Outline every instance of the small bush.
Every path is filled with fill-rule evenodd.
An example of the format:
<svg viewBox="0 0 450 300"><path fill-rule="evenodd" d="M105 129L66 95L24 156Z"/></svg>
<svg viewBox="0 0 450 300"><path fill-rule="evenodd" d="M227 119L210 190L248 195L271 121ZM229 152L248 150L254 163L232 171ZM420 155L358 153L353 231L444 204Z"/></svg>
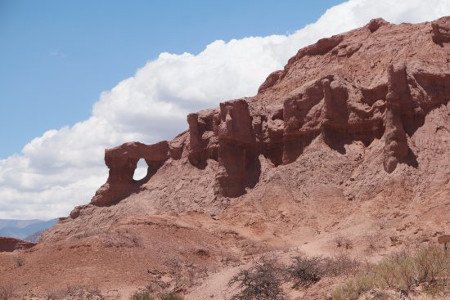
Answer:
<svg viewBox="0 0 450 300"><path fill-rule="evenodd" d="M321 279L324 274L323 262L322 258L318 257L295 257L294 262L288 269L291 279L294 281L293 288L308 287L317 282Z"/></svg>
<svg viewBox="0 0 450 300"><path fill-rule="evenodd" d="M353 259L346 255L339 255L334 257L323 258L322 266L323 270L324 276L331 277L341 276L344 275L348 275L355 272L360 268L361 264L358 260Z"/></svg>
<svg viewBox="0 0 450 300"><path fill-rule="evenodd" d="M136 292L132 295L131 300L155 300L154 296L148 291L144 290L141 290Z"/></svg>
<svg viewBox="0 0 450 300"><path fill-rule="evenodd" d="M166 293L162 293L157 296L156 296L148 290L139 290L132 295L131 300L154 300L158 299L161 300L183 300L184 298L183 296L177 293L171 292Z"/></svg>
<svg viewBox="0 0 450 300"><path fill-rule="evenodd" d="M152 294L151 295L149 291L137 291L131 296L131 300L155 300L155 299Z"/></svg>
<svg viewBox="0 0 450 300"><path fill-rule="evenodd" d="M279 271L271 261L264 260L259 262L254 266L237 274L229 283L230 286L236 283L241 290L239 294L235 295L232 299L245 300L255 299L262 300L269 300L286 299L281 288L281 283Z"/></svg>
<svg viewBox="0 0 450 300"><path fill-rule="evenodd" d="M87 299L98 300L105 299L101 292L98 288L92 288L81 286L67 286L66 289L58 290L60 291L55 291L47 292L47 297L46 295L47 300L70 299Z"/></svg>
<svg viewBox="0 0 450 300"><path fill-rule="evenodd" d="M335 289L332 294L332 300L350 300L357 299L364 293L372 289L374 285L372 277L367 275L361 275L354 278L345 284Z"/></svg>
<svg viewBox="0 0 450 300"><path fill-rule="evenodd" d="M181 295L176 293L163 293L165 294L161 294L160 297L161 300L182 300L185 298Z"/></svg>
<svg viewBox="0 0 450 300"><path fill-rule="evenodd" d="M354 271L361 264L345 255L341 255L332 258L312 257L295 257L292 265L288 269L289 276L294 283L293 287L297 289L301 287L308 287L317 282L324 277L332 277L344 275Z"/></svg>
<svg viewBox="0 0 450 300"><path fill-rule="evenodd" d="M393 288L397 290L410 290L412 286L416 283L415 276L415 271L414 258L410 256L405 252L400 253L393 256L383 260L381 262L374 266L372 271L375 281L380 288Z"/></svg>
<svg viewBox="0 0 450 300"><path fill-rule="evenodd" d="M439 247L431 247L426 249L422 249L417 253L415 257L415 261L417 272L417 282L425 282L433 284L439 281L440 279L445 278L449 279L450 275L450 252L443 250Z"/></svg>

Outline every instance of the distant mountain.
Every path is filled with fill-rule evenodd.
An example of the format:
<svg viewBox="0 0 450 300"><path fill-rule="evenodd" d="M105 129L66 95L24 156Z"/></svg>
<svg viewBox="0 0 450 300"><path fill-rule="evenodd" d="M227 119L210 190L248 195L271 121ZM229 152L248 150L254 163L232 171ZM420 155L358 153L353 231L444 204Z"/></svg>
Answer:
<svg viewBox="0 0 450 300"><path fill-rule="evenodd" d="M0 219L0 236L11 237L22 239L27 239L29 236L34 238L41 235L38 233L41 233L52 226L57 223L57 219L47 220L48 221L35 219L33 220L24 220L4 219Z"/></svg>

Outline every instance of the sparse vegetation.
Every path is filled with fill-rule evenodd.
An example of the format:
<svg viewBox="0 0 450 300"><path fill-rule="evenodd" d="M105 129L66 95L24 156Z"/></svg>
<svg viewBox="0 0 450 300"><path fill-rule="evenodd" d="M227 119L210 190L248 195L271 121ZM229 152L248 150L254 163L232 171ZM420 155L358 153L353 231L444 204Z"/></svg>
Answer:
<svg viewBox="0 0 450 300"><path fill-rule="evenodd" d="M162 293L157 296L154 295L151 291L147 290L139 290L132 295L131 300L179 300L183 300L184 298L183 296L177 293L172 292L168 292Z"/></svg>
<svg viewBox="0 0 450 300"><path fill-rule="evenodd" d="M229 283L230 286L236 285L241 291L231 299L285 299L285 295L282 286L285 283L292 283L292 287L296 289L303 288L307 288L316 283L325 277L332 277L344 275L352 273L360 266L359 262L344 255L329 258L316 256L317 257L298 256L293 258L292 263L288 266L279 265L265 258L250 268L239 272Z"/></svg>
<svg viewBox="0 0 450 300"><path fill-rule="evenodd" d="M50 292L47 293L47 300L71 299L85 299L100 300L104 299L104 297L99 289L95 288L90 288L82 286L67 286L67 288L62 290Z"/></svg>
<svg viewBox="0 0 450 300"><path fill-rule="evenodd" d="M374 287L374 278L366 274L360 274L350 280L345 284L337 288L333 291L332 298L334 300L343 300L358 299L360 295L368 291Z"/></svg>
<svg viewBox="0 0 450 300"><path fill-rule="evenodd" d="M160 295L160 299L163 300L182 300L185 298L179 294L171 292L172 293L164 293Z"/></svg>
<svg viewBox="0 0 450 300"><path fill-rule="evenodd" d="M145 290L141 290L136 292L132 295L131 300L155 300L155 298L149 291Z"/></svg>
<svg viewBox="0 0 450 300"><path fill-rule="evenodd" d="M292 281L294 282L293 287L295 288L306 287L306 288L317 282L324 277L334 277L349 273L355 270L360 264L356 261L344 255L340 255L332 258L312 257L301 256L295 257L292 265L288 267L288 272Z"/></svg>
<svg viewBox="0 0 450 300"><path fill-rule="evenodd" d="M433 246L421 249L415 253L402 252L389 257L383 260L377 264L369 267L363 272L356 275L344 285L337 288L333 293L333 299L337 300L346 299L356 299L362 294L369 290L375 289L392 290L407 295L416 288L420 288L426 293L434 295L441 294L449 294L450 278L450 252L446 251L439 247Z"/></svg>
<svg viewBox="0 0 450 300"><path fill-rule="evenodd" d="M238 273L229 283L230 286L236 284L241 289L239 293L232 298L238 300L248 300L252 299L265 300L269 300L286 299L281 288L281 278L279 270L272 261L263 259L263 260L257 263L252 267Z"/></svg>
<svg viewBox="0 0 450 300"><path fill-rule="evenodd" d="M321 279L324 274L324 270L322 264L322 259L319 257L308 257L303 256L299 257L295 257L294 262L288 269L291 278L294 282L293 288L308 287L317 282Z"/></svg>
<svg viewBox="0 0 450 300"><path fill-rule="evenodd" d="M325 276L334 277L344 275L348 275L355 272L359 268L361 267L361 263L359 261L352 258L346 255L338 255L334 257L323 258L324 262L323 263L325 272Z"/></svg>

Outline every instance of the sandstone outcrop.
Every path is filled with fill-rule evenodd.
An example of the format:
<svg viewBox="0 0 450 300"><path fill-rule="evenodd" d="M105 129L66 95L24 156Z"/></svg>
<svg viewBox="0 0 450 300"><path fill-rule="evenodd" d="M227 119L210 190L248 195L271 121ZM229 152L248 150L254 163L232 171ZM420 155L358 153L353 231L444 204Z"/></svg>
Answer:
<svg viewBox="0 0 450 300"><path fill-rule="evenodd" d="M147 145L137 142L126 143L118 147L106 150L105 155L105 162L109 169L109 175L107 181L96 193L92 199L91 203L97 206L106 206L115 204L132 193L137 191L142 183L146 183L157 170L169 157L169 144L165 141L151 145ZM145 159L148 166L146 177L138 181L133 179L134 172L140 159Z"/></svg>
<svg viewBox="0 0 450 300"><path fill-rule="evenodd" d="M438 44L442 46L443 46L443 43L447 43L450 42L450 20L448 17L444 17L435 21L431 24L432 27L433 41Z"/></svg>

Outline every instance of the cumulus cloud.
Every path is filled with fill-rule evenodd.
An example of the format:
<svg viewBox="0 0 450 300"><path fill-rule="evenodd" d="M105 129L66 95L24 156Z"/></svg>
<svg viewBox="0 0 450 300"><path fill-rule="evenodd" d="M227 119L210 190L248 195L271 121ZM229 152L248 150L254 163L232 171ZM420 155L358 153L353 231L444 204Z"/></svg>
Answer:
<svg viewBox="0 0 450 300"><path fill-rule="evenodd" d="M393 23L426 21L450 14L450 2L438 0L411 0L405 1L383 0L351 0L327 10L317 21L290 35L275 35L263 37L250 37L226 42L220 40L212 42L199 54L184 53L179 55L162 52L156 60L149 62L132 77L124 80L109 91L102 93L99 100L94 104L91 117L72 126L48 131L25 146L20 154L0 160L0 218L48 218L66 215L76 205L87 203L97 188L106 180L107 170L103 163L104 148L111 147L127 141L136 140L151 143L170 138L186 128L186 116L189 112L215 106L222 100L254 95L258 87L269 73L282 67L298 49L314 42L320 38L360 27L373 18L382 17Z"/></svg>

